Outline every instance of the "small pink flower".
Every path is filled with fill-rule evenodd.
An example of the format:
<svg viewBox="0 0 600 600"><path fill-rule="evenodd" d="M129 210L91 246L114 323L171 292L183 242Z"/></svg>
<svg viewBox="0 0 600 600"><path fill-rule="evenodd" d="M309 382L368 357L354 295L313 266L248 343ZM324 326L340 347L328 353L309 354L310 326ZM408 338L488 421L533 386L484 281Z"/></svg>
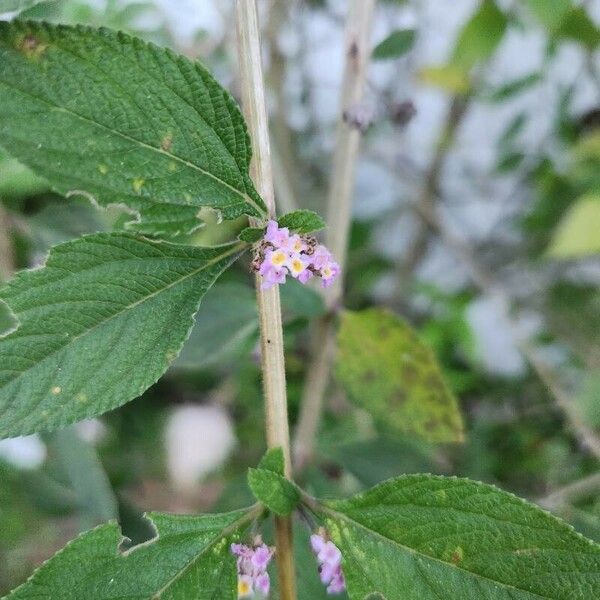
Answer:
<svg viewBox="0 0 600 600"><path fill-rule="evenodd" d="M259 575L255 578L254 583L255 589L259 592L264 596L268 596L270 591L270 576L266 572Z"/></svg>
<svg viewBox="0 0 600 600"><path fill-rule="evenodd" d="M327 594L338 594L344 592L346 588L345 578L340 567L338 571L331 581L327 588Z"/></svg>
<svg viewBox="0 0 600 600"><path fill-rule="evenodd" d="M255 570L259 572L264 571L267 567L272 557L272 553L270 549L263 543L262 545L255 548L251 560L253 566Z"/></svg>
<svg viewBox="0 0 600 600"><path fill-rule="evenodd" d="M327 264L332 261L332 256L329 250L323 245L318 245L315 249L314 253L311 257L313 265L315 269L320 270Z"/></svg>
<svg viewBox="0 0 600 600"><path fill-rule="evenodd" d="M335 567L339 566L341 562L341 552L333 542L327 541L317 556L318 560L322 563Z"/></svg>
<svg viewBox="0 0 600 600"><path fill-rule="evenodd" d="M333 284L334 280L336 279L340 272L340 267L338 263L333 260L322 267L320 272L322 280L322 287L328 287Z"/></svg>
<svg viewBox="0 0 600 600"><path fill-rule="evenodd" d="M311 547L314 553L318 555L318 554L323 548L326 542L322 536L318 534L312 534L310 538Z"/></svg>
<svg viewBox="0 0 600 600"><path fill-rule="evenodd" d="M266 234L265 232L264 240L272 244L276 248L288 249L290 246L289 228L280 228L275 220L270 220L267 225Z"/></svg>
<svg viewBox="0 0 600 600"><path fill-rule="evenodd" d="M245 575L240 575L238 578L238 598L247 598L253 595L254 590L253 587L253 580L251 576Z"/></svg>

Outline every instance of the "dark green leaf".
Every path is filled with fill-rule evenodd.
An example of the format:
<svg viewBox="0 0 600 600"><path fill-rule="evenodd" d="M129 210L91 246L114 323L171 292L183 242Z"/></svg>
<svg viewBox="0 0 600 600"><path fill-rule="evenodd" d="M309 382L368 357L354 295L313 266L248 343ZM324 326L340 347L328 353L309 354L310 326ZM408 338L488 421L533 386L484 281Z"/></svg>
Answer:
<svg viewBox="0 0 600 600"><path fill-rule="evenodd" d="M258 323L255 293L250 286L234 282L216 284L204 298L197 315L195 324L190 336L172 367L182 369L198 369L219 365L240 357L245 351L249 351L252 341L257 337Z"/></svg>
<svg viewBox="0 0 600 600"><path fill-rule="evenodd" d="M158 204L209 207L220 211L224 218L233 218L243 214L262 216L266 210L248 175L251 150L245 125L239 109L231 97L201 65L122 33L27 22L0 23L0 139L5 149L51 183L55 190L66 195L82 195L104 206L119 202L138 212Z"/></svg>
<svg viewBox="0 0 600 600"><path fill-rule="evenodd" d="M255 469L250 468L248 472L248 482L251 489L256 498L272 511L278 515L285 516L290 514L296 507L300 500L300 491L293 483L281 475L274 471L261 468Z"/></svg>
<svg viewBox="0 0 600 600"><path fill-rule="evenodd" d="M486 598L497 600L531 600L538 598L557 600L587 600L600 597L600 546L578 534L568 525L537 507L492 486L462 479L425 475L410 475L391 480L348 500L326 502L321 515L330 534L344 556L343 565L350 597L357 600L362 600L370 594L378 593L387 600L404 600L415 597L424 600Z"/></svg>
<svg viewBox="0 0 600 600"><path fill-rule="evenodd" d="M238 237L239 239L248 243L254 243L258 241L263 237L265 232L264 228L252 227L247 227L241 231Z"/></svg>
<svg viewBox="0 0 600 600"><path fill-rule="evenodd" d="M69 427L52 433L49 437L49 449L56 457L66 475L76 501L81 523L84 530L118 517L118 505L106 474L95 450L91 445L80 438L74 427Z"/></svg>
<svg viewBox="0 0 600 600"><path fill-rule="evenodd" d="M286 214L278 219L278 223L280 227L284 227L301 234L306 234L323 229L326 225L323 219L315 212L308 210L299 210Z"/></svg>
<svg viewBox="0 0 600 600"><path fill-rule="evenodd" d="M148 205L141 209L139 218L126 224L126 228L147 235L156 236L175 237L183 235L189 235L201 227L202 223L199 217L199 211L198 207L192 206L170 205L164 204Z"/></svg>
<svg viewBox="0 0 600 600"><path fill-rule="evenodd" d="M463 28L456 43L451 61L451 63L464 69L469 69L478 63L487 60L494 52L502 40L507 27L507 20L505 15L497 6L495 0L482 0L479 7Z"/></svg>
<svg viewBox="0 0 600 600"><path fill-rule="evenodd" d="M404 433L417 434L430 441L440 442L461 441L463 436L462 420L457 403L444 381L433 353L407 324L390 312L382 309L370 309L359 312L344 312L338 336L337 377L352 401L371 413L383 425Z"/></svg>
<svg viewBox="0 0 600 600"><path fill-rule="evenodd" d="M135 398L157 380L176 357L189 333L200 299L218 277L243 251L239 243L213 248L195 248L155 242L129 234L95 234L53 248L44 268L21 273L0 291L0 298L6 302L19 321L19 328L0 340L0 437L18 436L40 430L49 430L105 412Z"/></svg>
<svg viewBox="0 0 600 600"><path fill-rule="evenodd" d="M182 516L154 513L148 515L156 529L157 536L150 542L124 552L118 550L123 538L116 524L110 523L84 534L69 544L39 569L29 581L11 593L6 600L113 600L118 599L143 600L176 599L213 600L237 600L236 562L230 551L230 543L238 539L256 515L256 510L243 510L225 514L197 516Z"/></svg>
<svg viewBox="0 0 600 600"><path fill-rule="evenodd" d="M373 58L377 60L390 59L397 58L405 54L411 50L414 44L416 37L416 31L412 29L406 29L404 30L397 30L392 33L375 47L373 51Z"/></svg>

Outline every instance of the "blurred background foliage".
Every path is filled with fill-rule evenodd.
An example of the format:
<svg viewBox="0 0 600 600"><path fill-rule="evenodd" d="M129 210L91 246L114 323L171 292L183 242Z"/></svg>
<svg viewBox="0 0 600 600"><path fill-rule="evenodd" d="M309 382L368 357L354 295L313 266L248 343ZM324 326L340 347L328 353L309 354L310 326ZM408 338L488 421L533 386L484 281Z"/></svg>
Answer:
<svg viewBox="0 0 600 600"><path fill-rule="evenodd" d="M600 540L600 144L600 1L570 0L380 0L377 8L365 111L372 115L358 167L345 305L352 310L381 305L404 318L433 350L449 388L458 399L465 423L464 444L434 444L383 425L370 414L368 397L355 408L334 381L329 388L317 457L302 476L306 487L322 495L347 494L397 474L422 471L461 475L493 483L551 508L588 536ZM190 340L166 376L137 400L105 416L61 432L0 442L0 594L13 587L79 531L117 517L132 544L153 535L141 515L144 510L197 511L234 509L249 501L244 470L258 461L264 449L261 385L257 351L258 326L248 262L236 266L207 294ZM261 3L278 203L283 213L300 206L324 213L342 74L345 2L338 0L265 0ZM57 0L38 4L23 14L29 18L123 29L204 62L224 85L238 95L231 0L131 1ZM0 277L41 263L49 247L87 232L131 227L131 217L116 208L101 212L87 202L58 198L30 171L5 154L0 154ZM282 289L291 418L295 422L310 349L311 323L325 311L318 292L291 282ZM172 227L166 231L176 241L210 245L231 238L244 226L243 221L220 223L208 213L205 227ZM316 580L303 582L305 598L319 598L323 593ZM11 316L0 304L0 331L12 328Z"/></svg>

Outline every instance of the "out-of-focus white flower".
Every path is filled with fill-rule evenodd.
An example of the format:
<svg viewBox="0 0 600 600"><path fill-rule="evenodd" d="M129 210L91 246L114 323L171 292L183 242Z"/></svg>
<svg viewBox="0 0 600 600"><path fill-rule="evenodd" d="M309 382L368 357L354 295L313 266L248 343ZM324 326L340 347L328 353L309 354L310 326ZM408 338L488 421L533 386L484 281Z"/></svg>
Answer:
<svg viewBox="0 0 600 600"><path fill-rule="evenodd" d="M231 420L225 410L217 406L211 405L198 406L190 405L175 409L168 420L165 435L168 474L174 486L181 490L189 490L210 473L221 467L231 453L236 441Z"/></svg>
<svg viewBox="0 0 600 600"><path fill-rule="evenodd" d="M19 469L32 470L41 466L45 461L47 454L46 446L37 434L34 434L29 436L0 440L0 459Z"/></svg>
<svg viewBox="0 0 600 600"><path fill-rule="evenodd" d="M75 426L78 434L83 440L91 444L95 445L101 442L106 437L107 431L106 425L100 420L96 418L91 419L87 419L77 423Z"/></svg>

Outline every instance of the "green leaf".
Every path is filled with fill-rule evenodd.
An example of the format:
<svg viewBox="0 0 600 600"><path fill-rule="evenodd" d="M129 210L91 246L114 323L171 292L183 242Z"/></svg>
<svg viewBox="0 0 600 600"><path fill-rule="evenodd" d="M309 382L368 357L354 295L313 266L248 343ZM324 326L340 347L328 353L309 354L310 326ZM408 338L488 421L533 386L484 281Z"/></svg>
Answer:
<svg viewBox="0 0 600 600"><path fill-rule="evenodd" d="M559 39L566 39L580 44L586 47L590 50L596 49L600 44L600 30L596 24L590 17L583 7L573 7L561 22L559 27L555 32L555 36Z"/></svg>
<svg viewBox="0 0 600 600"><path fill-rule="evenodd" d="M403 600L417 598L424 600L482 598L498 600L532 600L539 598L558 600L587 600L600 597L600 546L578 534L568 525L541 509L495 487L463 479L426 475L409 475L385 482L367 492L346 500L325 502L320 514L331 536L342 552L344 558L343 567L351 599L362 600L370 594L378 593L387 600Z"/></svg>
<svg viewBox="0 0 600 600"><path fill-rule="evenodd" d="M5 301L19 321L19 328L0 340L0 437L18 436L41 430L50 430L110 410L138 396L159 378L177 355L189 333L200 299L217 278L241 253L241 243L211 248L188 247L150 241L131 234L105 234L88 236L53 248L44 268L21 273L0 291L0 299Z"/></svg>
<svg viewBox="0 0 600 600"><path fill-rule="evenodd" d="M82 195L104 206L116 203L123 204L136 211L148 210L160 204L214 208L228 219L242 215L263 216L265 208L249 177L250 143L243 118L234 100L201 65L125 34L79 27L57 26L32 22L0 23L0 140L7 151L49 181L56 191L65 195Z"/></svg>
<svg viewBox="0 0 600 600"><path fill-rule="evenodd" d="M525 3L528 8L539 21L544 26L551 31L555 30L563 20L572 7L571 0L525 0Z"/></svg>
<svg viewBox="0 0 600 600"><path fill-rule="evenodd" d="M282 475L275 471L262 468L255 469L251 468L248 471L248 482L249 486L256 498L277 515L286 516L290 514L296 507L300 500L300 492L296 485Z"/></svg>
<svg viewBox="0 0 600 600"><path fill-rule="evenodd" d="M482 0L479 7L465 25L460 33L453 52L451 64L466 69L470 69L478 63L487 60L494 52L502 40L507 27L507 19L503 12L498 8L494 0Z"/></svg>
<svg viewBox="0 0 600 600"><path fill-rule="evenodd" d="M45 0L0 0L0 13L3 13L15 11L22 11L31 7Z"/></svg>
<svg viewBox="0 0 600 600"><path fill-rule="evenodd" d="M387 310L374 308L358 312L345 312L342 317L338 338L337 377L354 403L369 411L382 424L404 433L417 434L430 441L441 442L461 441L463 437L462 419L455 399L444 382L433 353L406 323Z"/></svg>
<svg viewBox="0 0 600 600"><path fill-rule="evenodd" d="M146 206L140 210L140 218L125 224L126 229L133 230L145 235L158 236L175 237L183 235L189 235L201 227L202 223L199 217L199 211L198 207L192 206L184 206L160 204Z"/></svg>
<svg viewBox="0 0 600 600"><path fill-rule="evenodd" d="M354 476L365 486L372 486L385 480L402 474L414 472L435 472L440 469L436 467L433 448L421 440L399 437L392 439L388 437L378 437L370 440L351 442L335 445L323 450L324 454L333 460Z"/></svg>
<svg viewBox="0 0 600 600"><path fill-rule="evenodd" d="M81 439L73 426L56 431L49 435L49 448L51 453L55 455L70 484L75 496L83 530L88 529L102 523L118 517L118 504L103 466L94 448L88 443Z"/></svg>
<svg viewBox="0 0 600 600"><path fill-rule="evenodd" d="M264 228L254 227L247 227L242 230L238 236L239 239L246 242L251 244L256 242L260 240L264 236L265 230Z"/></svg>
<svg viewBox="0 0 600 600"><path fill-rule="evenodd" d="M279 226L288 228L300 234L306 234L323 229L326 225L323 219L315 212L308 210L298 210L287 214L279 218L278 221Z"/></svg>
<svg viewBox="0 0 600 600"><path fill-rule="evenodd" d="M148 515L156 529L157 536L150 542L123 552L118 551L123 538L117 524L110 523L84 534L70 543L39 569L30 580L7 596L5 600L75 600L86 599L95 600L134 599L138 600L181 599L208 600L237 600L236 562L230 551L230 543L239 539L257 514L255 509L222 514L197 516L179 516L156 513Z"/></svg>
<svg viewBox="0 0 600 600"><path fill-rule="evenodd" d="M270 449L265 453L258 466L259 469L267 470L275 473L284 476L285 467L285 463L283 449L280 447Z"/></svg>
<svg viewBox="0 0 600 600"><path fill-rule="evenodd" d="M536 72L527 75L510 81L492 91L489 96L489 101L494 102L502 102L517 95L539 83L541 79L541 74Z"/></svg>
<svg viewBox="0 0 600 600"><path fill-rule="evenodd" d="M258 319L255 292L249 285L233 282L216 284L204 298L197 315L195 326L181 353L172 367L186 370L204 368L221 365L226 362L239 357L248 350L252 340L256 338L258 330Z"/></svg>
<svg viewBox="0 0 600 600"><path fill-rule="evenodd" d="M416 37L416 31L412 29L394 31L374 48L372 55L375 60L381 60L398 58L410 51L414 44Z"/></svg>
<svg viewBox="0 0 600 600"><path fill-rule="evenodd" d="M549 256L559 258L577 258L594 255L600 253L600 195L590 194L581 198L571 206L559 224L548 251Z"/></svg>

